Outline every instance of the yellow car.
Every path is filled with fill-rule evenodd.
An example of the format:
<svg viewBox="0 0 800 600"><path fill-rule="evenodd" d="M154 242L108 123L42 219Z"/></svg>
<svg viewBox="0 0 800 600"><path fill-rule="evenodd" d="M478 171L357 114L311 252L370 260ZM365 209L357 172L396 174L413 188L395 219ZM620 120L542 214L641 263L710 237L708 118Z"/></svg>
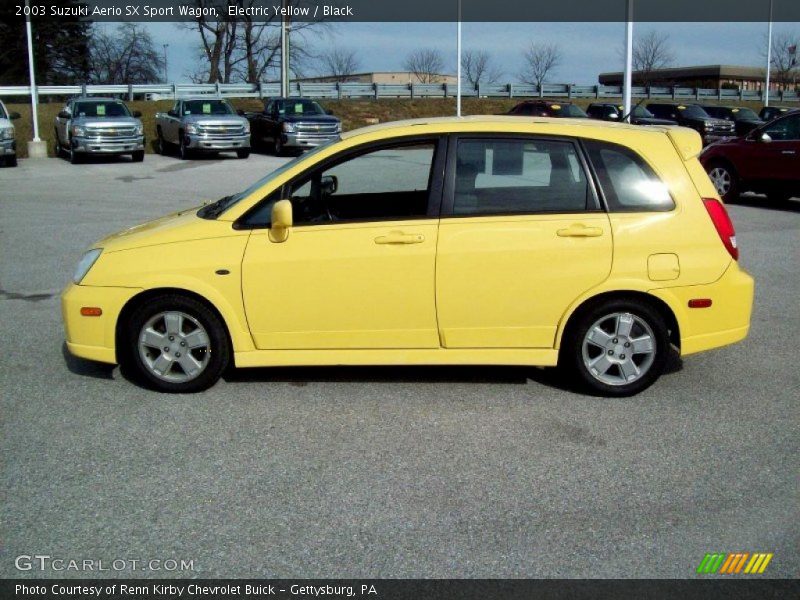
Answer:
<svg viewBox="0 0 800 600"><path fill-rule="evenodd" d="M238 194L129 229L98 242L85 254L61 300L69 351L79 357L121 365L150 387L171 392L193 392L213 386L226 368L298 365L476 364L562 366L573 373L575 382L592 393L611 396L636 394L658 379L672 346L687 355L737 342L748 334L754 289L753 279L740 268L733 225L697 157L703 145L697 132L680 127L640 127L584 120L500 117L470 117L397 122L356 130L279 168Z"/></svg>

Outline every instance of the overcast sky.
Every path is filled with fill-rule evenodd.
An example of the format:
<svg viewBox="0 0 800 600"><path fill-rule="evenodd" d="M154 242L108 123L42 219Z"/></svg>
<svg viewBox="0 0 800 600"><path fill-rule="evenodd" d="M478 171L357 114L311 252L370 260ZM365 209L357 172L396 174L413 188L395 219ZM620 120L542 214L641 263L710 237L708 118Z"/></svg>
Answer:
<svg viewBox="0 0 800 600"><path fill-rule="evenodd" d="M503 81L515 81L521 70L523 50L533 41L558 44L562 48L563 62L549 79L555 83L594 84L600 72L622 70L624 23L463 23L463 49L489 50L495 62L504 72ZM447 62L447 70L456 73L456 25L452 23L340 23L332 26L325 34L309 36L309 40L319 52L332 45L357 50L362 71L401 70L404 57L415 48L432 47L440 49ZM675 66L726 64L760 66L765 62L760 53L765 44L767 23L640 23L635 25L634 35L654 29L668 34ZM169 77L171 81L187 81L187 74L197 69L197 52L198 34L179 29L174 23L147 24L157 45L168 43ZM800 23L779 23L774 26L775 33L785 30L800 32Z"/></svg>

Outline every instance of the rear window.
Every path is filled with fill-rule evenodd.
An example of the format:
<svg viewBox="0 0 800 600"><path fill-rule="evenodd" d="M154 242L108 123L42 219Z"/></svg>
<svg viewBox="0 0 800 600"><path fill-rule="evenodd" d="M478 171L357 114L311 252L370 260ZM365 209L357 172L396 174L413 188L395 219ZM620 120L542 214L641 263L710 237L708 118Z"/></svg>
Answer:
<svg viewBox="0 0 800 600"><path fill-rule="evenodd" d="M610 211L614 212L671 211L675 205L667 187L640 156L628 148L620 145L595 141L587 141L585 145Z"/></svg>

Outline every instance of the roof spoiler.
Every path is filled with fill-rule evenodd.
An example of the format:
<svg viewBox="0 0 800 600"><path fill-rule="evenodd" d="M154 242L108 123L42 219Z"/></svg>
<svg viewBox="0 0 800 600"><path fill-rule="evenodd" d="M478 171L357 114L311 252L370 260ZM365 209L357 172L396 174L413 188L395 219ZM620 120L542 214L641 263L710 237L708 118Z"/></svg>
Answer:
<svg viewBox="0 0 800 600"><path fill-rule="evenodd" d="M694 130L686 127L673 126L667 128L666 132L672 143L685 162L699 155L703 148L703 143L700 134Z"/></svg>

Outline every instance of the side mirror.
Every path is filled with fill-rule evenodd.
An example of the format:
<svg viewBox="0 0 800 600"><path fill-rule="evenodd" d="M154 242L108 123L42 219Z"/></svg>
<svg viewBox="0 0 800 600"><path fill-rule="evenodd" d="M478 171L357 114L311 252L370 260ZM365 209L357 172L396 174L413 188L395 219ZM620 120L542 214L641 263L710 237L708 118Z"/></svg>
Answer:
<svg viewBox="0 0 800 600"><path fill-rule="evenodd" d="M135 110L132 114L134 118L140 118L142 115L141 111Z"/></svg>
<svg viewBox="0 0 800 600"><path fill-rule="evenodd" d="M238 111L237 109L237 114L240 116L245 116L245 111L241 109L239 109Z"/></svg>
<svg viewBox="0 0 800 600"><path fill-rule="evenodd" d="M67 120L71 118L71 114L67 111L62 111L57 114L59 119L67 119Z"/></svg>
<svg viewBox="0 0 800 600"><path fill-rule="evenodd" d="M271 225L269 233L269 237L270 241L277 243L285 242L288 238L293 222L293 215L291 202L287 199L276 201L273 206L271 214Z"/></svg>
<svg viewBox="0 0 800 600"><path fill-rule="evenodd" d="M763 132L757 137L758 141L765 143L768 143L772 141L772 139L770 135L764 132Z"/></svg>
<svg viewBox="0 0 800 600"><path fill-rule="evenodd" d="M171 109L167 111L167 114L172 117L178 117L178 116L177 112L173 109Z"/></svg>
<svg viewBox="0 0 800 600"><path fill-rule="evenodd" d="M608 117L613 120L617 120L619 119L619 115L615 112L612 112L608 114Z"/></svg>
<svg viewBox="0 0 800 600"><path fill-rule="evenodd" d="M332 110L328 109L325 111L327 115L334 116L334 112Z"/></svg>
<svg viewBox="0 0 800 600"><path fill-rule="evenodd" d="M320 191L322 195L329 196L335 194L338 189L338 178L333 175L326 175L321 178L320 183Z"/></svg>
<svg viewBox="0 0 800 600"><path fill-rule="evenodd" d="M8 116L9 120L12 120L19 119L21 114L15 111L11 111Z"/></svg>

